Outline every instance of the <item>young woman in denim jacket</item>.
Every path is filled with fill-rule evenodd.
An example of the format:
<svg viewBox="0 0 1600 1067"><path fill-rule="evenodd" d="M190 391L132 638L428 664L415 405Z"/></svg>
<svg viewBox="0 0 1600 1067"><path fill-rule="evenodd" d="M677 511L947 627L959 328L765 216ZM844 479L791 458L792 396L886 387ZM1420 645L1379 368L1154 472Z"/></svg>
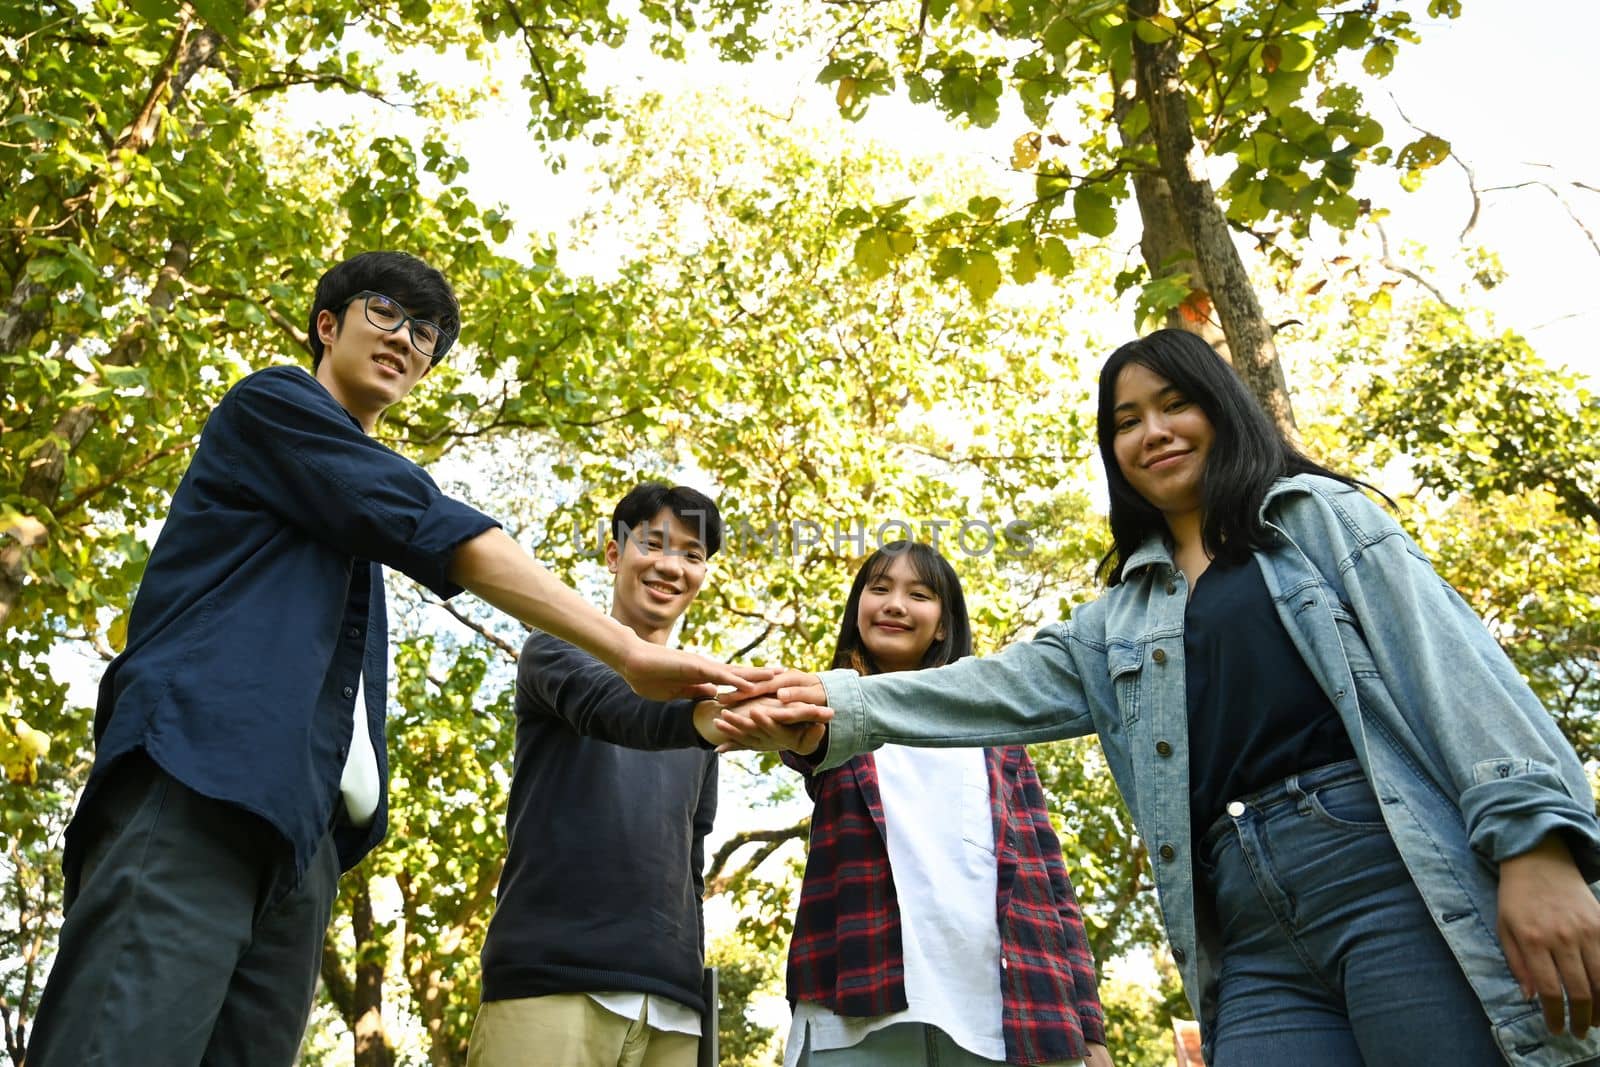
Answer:
<svg viewBox="0 0 1600 1067"><path fill-rule="evenodd" d="M862 678L849 671L787 675L769 684L789 706L726 711L728 731L789 728L800 749L816 747L822 731L802 726L832 710L822 769L885 743L943 746L1021 744L1095 732L1147 845L1169 940L1213 1067L1518 1063L1550 1067L1600 1061L1600 1043L1586 1036L1600 991L1600 907L1587 883L1600 878L1600 833L1588 780L1572 749L1480 621L1387 513L1351 482L1312 463L1286 441L1223 361L1196 336L1165 330L1118 349L1101 372L1097 431L1111 492L1110 590L1005 652L933 670Z"/></svg>

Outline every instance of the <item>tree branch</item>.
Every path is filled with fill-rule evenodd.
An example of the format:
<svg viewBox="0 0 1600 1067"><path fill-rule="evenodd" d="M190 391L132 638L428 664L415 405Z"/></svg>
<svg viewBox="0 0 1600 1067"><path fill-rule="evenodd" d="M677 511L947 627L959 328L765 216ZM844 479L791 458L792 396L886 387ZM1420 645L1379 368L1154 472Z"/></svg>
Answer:
<svg viewBox="0 0 1600 1067"><path fill-rule="evenodd" d="M735 881L751 872L784 843L791 840L803 840L808 837L812 819L808 816L791 826L772 829L747 831L734 834L718 848L708 864L705 879L707 899L724 891ZM763 847L757 850L750 859L730 875L723 875L724 869L733 855L742 847L762 842Z"/></svg>
<svg viewBox="0 0 1600 1067"><path fill-rule="evenodd" d="M423 597L423 602L440 608L463 625L503 652L514 661L518 658L520 650L500 635L492 631L484 624L464 614L446 601Z"/></svg>
<svg viewBox="0 0 1600 1067"><path fill-rule="evenodd" d="M1442 292L1424 277L1401 264L1392 257L1385 229L1380 221L1375 218L1371 221L1380 236L1381 252L1380 263L1388 269L1409 279L1426 289L1442 305L1453 310L1455 306L1444 296Z"/></svg>

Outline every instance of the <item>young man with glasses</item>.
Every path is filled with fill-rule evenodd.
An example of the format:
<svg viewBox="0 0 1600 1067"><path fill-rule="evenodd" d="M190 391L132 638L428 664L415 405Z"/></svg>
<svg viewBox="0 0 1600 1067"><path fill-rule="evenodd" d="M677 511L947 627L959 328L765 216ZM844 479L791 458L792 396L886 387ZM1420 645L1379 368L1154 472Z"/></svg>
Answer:
<svg viewBox="0 0 1600 1067"><path fill-rule="evenodd" d="M126 647L103 676L95 719L96 761L65 842L66 917L28 1049L28 1064L288 1065L294 1061L309 1013L338 875L376 845L385 832L387 771L384 743L387 655L382 565L398 569L446 598L464 588L524 622L586 648L649 697L702 695L745 676L720 664L650 643L603 615L532 560L491 518L441 493L425 471L369 437L383 411L403 398L450 348L459 332L460 310L443 275L412 256L384 251L357 256L328 271L318 285L308 330L314 373L278 366L249 375L226 394L209 419L146 568L130 617Z"/></svg>

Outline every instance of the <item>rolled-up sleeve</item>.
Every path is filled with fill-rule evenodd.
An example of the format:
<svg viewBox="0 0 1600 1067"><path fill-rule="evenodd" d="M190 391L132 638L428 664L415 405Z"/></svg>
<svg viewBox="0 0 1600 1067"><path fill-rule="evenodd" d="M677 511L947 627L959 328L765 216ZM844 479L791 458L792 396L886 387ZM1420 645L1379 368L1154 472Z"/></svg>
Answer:
<svg viewBox="0 0 1600 1067"><path fill-rule="evenodd" d="M500 523L479 511L444 494L423 468L368 437L354 420L314 378L297 368L279 367L253 374L228 393L212 418L222 420L220 441L229 455L233 487L287 523L353 557L371 559L405 573L440 596L449 598L462 590L447 577L456 548Z"/></svg>

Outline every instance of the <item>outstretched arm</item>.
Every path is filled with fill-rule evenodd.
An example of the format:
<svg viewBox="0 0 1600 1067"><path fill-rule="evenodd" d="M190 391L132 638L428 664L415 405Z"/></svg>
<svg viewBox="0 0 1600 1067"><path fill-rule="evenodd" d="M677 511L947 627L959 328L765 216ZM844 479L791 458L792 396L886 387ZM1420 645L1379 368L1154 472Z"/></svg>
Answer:
<svg viewBox="0 0 1600 1067"><path fill-rule="evenodd" d="M714 696L719 685L748 690L750 680L767 678L773 672L762 668L732 667L695 654L651 644L583 599L524 551L510 536L496 527L460 544L452 557L449 580L469 590L493 606L527 624L583 648L621 675L632 689L643 696L655 699Z"/></svg>

